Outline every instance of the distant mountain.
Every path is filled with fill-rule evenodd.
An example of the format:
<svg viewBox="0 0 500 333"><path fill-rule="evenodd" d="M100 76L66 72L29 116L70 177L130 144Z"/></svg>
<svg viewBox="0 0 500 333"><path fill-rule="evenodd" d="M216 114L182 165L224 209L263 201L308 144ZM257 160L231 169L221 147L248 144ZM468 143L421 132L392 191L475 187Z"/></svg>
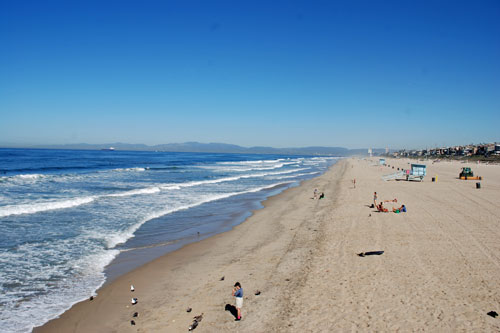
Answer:
<svg viewBox="0 0 500 333"><path fill-rule="evenodd" d="M256 154L273 154L296 155L319 155L340 156L338 157L357 155L367 155L367 149L349 149L341 147L325 147L319 146L296 148L277 148L261 146L251 147L244 147L232 144L218 143L207 143L191 142L163 144L151 146L143 144L131 144L119 143L93 144L88 144L84 143L76 144L54 145L40 145L25 148L67 149L84 150L96 150L107 149L112 146L116 150L147 151L184 152L217 153L233 153ZM385 149L373 149L374 154L384 153Z"/></svg>

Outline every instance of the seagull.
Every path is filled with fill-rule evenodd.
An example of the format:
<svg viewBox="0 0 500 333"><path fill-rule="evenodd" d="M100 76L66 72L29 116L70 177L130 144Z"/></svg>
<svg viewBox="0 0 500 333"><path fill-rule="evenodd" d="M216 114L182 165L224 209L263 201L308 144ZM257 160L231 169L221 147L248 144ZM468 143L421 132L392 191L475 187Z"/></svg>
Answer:
<svg viewBox="0 0 500 333"><path fill-rule="evenodd" d="M136 317L138 317L138 312L135 312L133 315L134 319Z"/></svg>
<svg viewBox="0 0 500 333"><path fill-rule="evenodd" d="M220 281L223 281L225 278L225 276L222 276L220 279Z"/></svg>
<svg viewBox="0 0 500 333"><path fill-rule="evenodd" d="M131 322L131 325L136 325L135 321L133 320L131 320L130 324Z"/></svg>
<svg viewBox="0 0 500 333"><path fill-rule="evenodd" d="M192 324L189 326L188 330L191 331L195 329L198 325L198 321L194 320Z"/></svg>
<svg viewBox="0 0 500 333"><path fill-rule="evenodd" d="M133 298L132 297L131 302L133 305L137 304L138 301L137 298Z"/></svg>
<svg viewBox="0 0 500 333"><path fill-rule="evenodd" d="M134 286L132 284L130 288L131 292L134 292L135 290Z"/></svg>
<svg viewBox="0 0 500 333"><path fill-rule="evenodd" d="M186 311L188 312L188 313L192 311L192 308L188 307Z"/></svg>

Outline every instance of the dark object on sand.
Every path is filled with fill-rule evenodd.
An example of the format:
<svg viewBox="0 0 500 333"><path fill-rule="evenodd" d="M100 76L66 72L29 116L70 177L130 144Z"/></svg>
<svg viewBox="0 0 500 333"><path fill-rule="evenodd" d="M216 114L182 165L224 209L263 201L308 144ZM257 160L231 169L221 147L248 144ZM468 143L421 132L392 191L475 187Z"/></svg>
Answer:
<svg viewBox="0 0 500 333"><path fill-rule="evenodd" d="M197 316L194 317L193 323L189 326L188 330L190 331L194 330L198 325L200 321L201 322L203 318L203 312L201 315Z"/></svg>
<svg viewBox="0 0 500 333"><path fill-rule="evenodd" d="M186 311L187 313L188 311L188 313L192 311L192 308L188 307Z"/></svg>
<svg viewBox="0 0 500 333"><path fill-rule="evenodd" d="M132 321L130 322L132 326L137 324L135 322L134 320L130 320Z"/></svg>
<svg viewBox="0 0 500 333"><path fill-rule="evenodd" d="M498 313L494 311L491 311L486 314L492 317L495 318L498 316Z"/></svg>
<svg viewBox="0 0 500 333"><path fill-rule="evenodd" d="M255 294L257 296L261 294L261 293L259 290L255 291L254 295Z"/></svg>
<svg viewBox="0 0 500 333"><path fill-rule="evenodd" d="M225 307L225 311L229 311L234 317L235 318L239 317L238 316L238 312L235 306L230 304L226 304Z"/></svg>
<svg viewBox="0 0 500 333"><path fill-rule="evenodd" d="M368 217L371 217L371 215L370 213Z"/></svg>
<svg viewBox="0 0 500 333"><path fill-rule="evenodd" d="M319 197L319 199L323 199L325 196L323 192L322 192Z"/></svg>
<svg viewBox="0 0 500 333"><path fill-rule="evenodd" d="M381 255L385 252L383 251L371 251L367 252L362 252L358 254L357 255L361 257L363 257L373 255Z"/></svg>
<svg viewBox="0 0 500 333"><path fill-rule="evenodd" d="M372 205L368 208L375 208L374 204L370 204Z"/></svg>
<svg viewBox="0 0 500 333"><path fill-rule="evenodd" d="M133 305L137 304L138 300L137 298L132 298L131 301L132 305Z"/></svg>
<svg viewBox="0 0 500 333"><path fill-rule="evenodd" d="M138 312L135 312L133 315L134 319L136 317L138 317Z"/></svg>
<svg viewBox="0 0 500 333"><path fill-rule="evenodd" d="M192 324L189 326L188 330L191 331L195 329L198 325L198 321L194 320Z"/></svg>
<svg viewBox="0 0 500 333"><path fill-rule="evenodd" d="M479 189L481 188L481 183L479 182L476 183L476 188Z"/></svg>
<svg viewBox="0 0 500 333"><path fill-rule="evenodd" d="M226 276L222 276L220 279L220 281L224 281L225 277Z"/></svg>
<svg viewBox="0 0 500 333"><path fill-rule="evenodd" d="M93 296L90 296L89 300L91 301L95 298Z"/></svg>

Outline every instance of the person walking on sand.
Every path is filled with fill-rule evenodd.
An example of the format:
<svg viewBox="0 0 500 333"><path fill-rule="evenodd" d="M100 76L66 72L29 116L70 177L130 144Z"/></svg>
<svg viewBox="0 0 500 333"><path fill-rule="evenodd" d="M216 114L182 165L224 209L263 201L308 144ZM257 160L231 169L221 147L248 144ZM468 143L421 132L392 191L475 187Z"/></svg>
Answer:
<svg viewBox="0 0 500 333"><path fill-rule="evenodd" d="M377 205L377 192L374 192L374 198L373 199L374 203L374 207L378 206Z"/></svg>
<svg viewBox="0 0 500 333"><path fill-rule="evenodd" d="M240 283L238 282L236 282L234 286L232 294L235 298L236 305L237 311L237 319L236 317L235 321L240 321L241 319L241 310L243 303L243 290Z"/></svg>

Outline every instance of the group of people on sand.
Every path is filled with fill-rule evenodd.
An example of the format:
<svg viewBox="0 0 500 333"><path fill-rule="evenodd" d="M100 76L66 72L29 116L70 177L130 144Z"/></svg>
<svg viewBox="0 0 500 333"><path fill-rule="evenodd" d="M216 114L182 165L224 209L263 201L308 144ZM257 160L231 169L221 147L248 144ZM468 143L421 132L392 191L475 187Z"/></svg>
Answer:
<svg viewBox="0 0 500 333"><path fill-rule="evenodd" d="M377 192L374 192L374 203L371 207L376 208L378 212L389 212L389 210L383 206L383 203L386 202L393 202L397 203L397 199L381 201L379 202L381 203L377 204ZM393 207L392 211L395 213L398 213L407 212L406 206L403 203L401 207L395 208Z"/></svg>

